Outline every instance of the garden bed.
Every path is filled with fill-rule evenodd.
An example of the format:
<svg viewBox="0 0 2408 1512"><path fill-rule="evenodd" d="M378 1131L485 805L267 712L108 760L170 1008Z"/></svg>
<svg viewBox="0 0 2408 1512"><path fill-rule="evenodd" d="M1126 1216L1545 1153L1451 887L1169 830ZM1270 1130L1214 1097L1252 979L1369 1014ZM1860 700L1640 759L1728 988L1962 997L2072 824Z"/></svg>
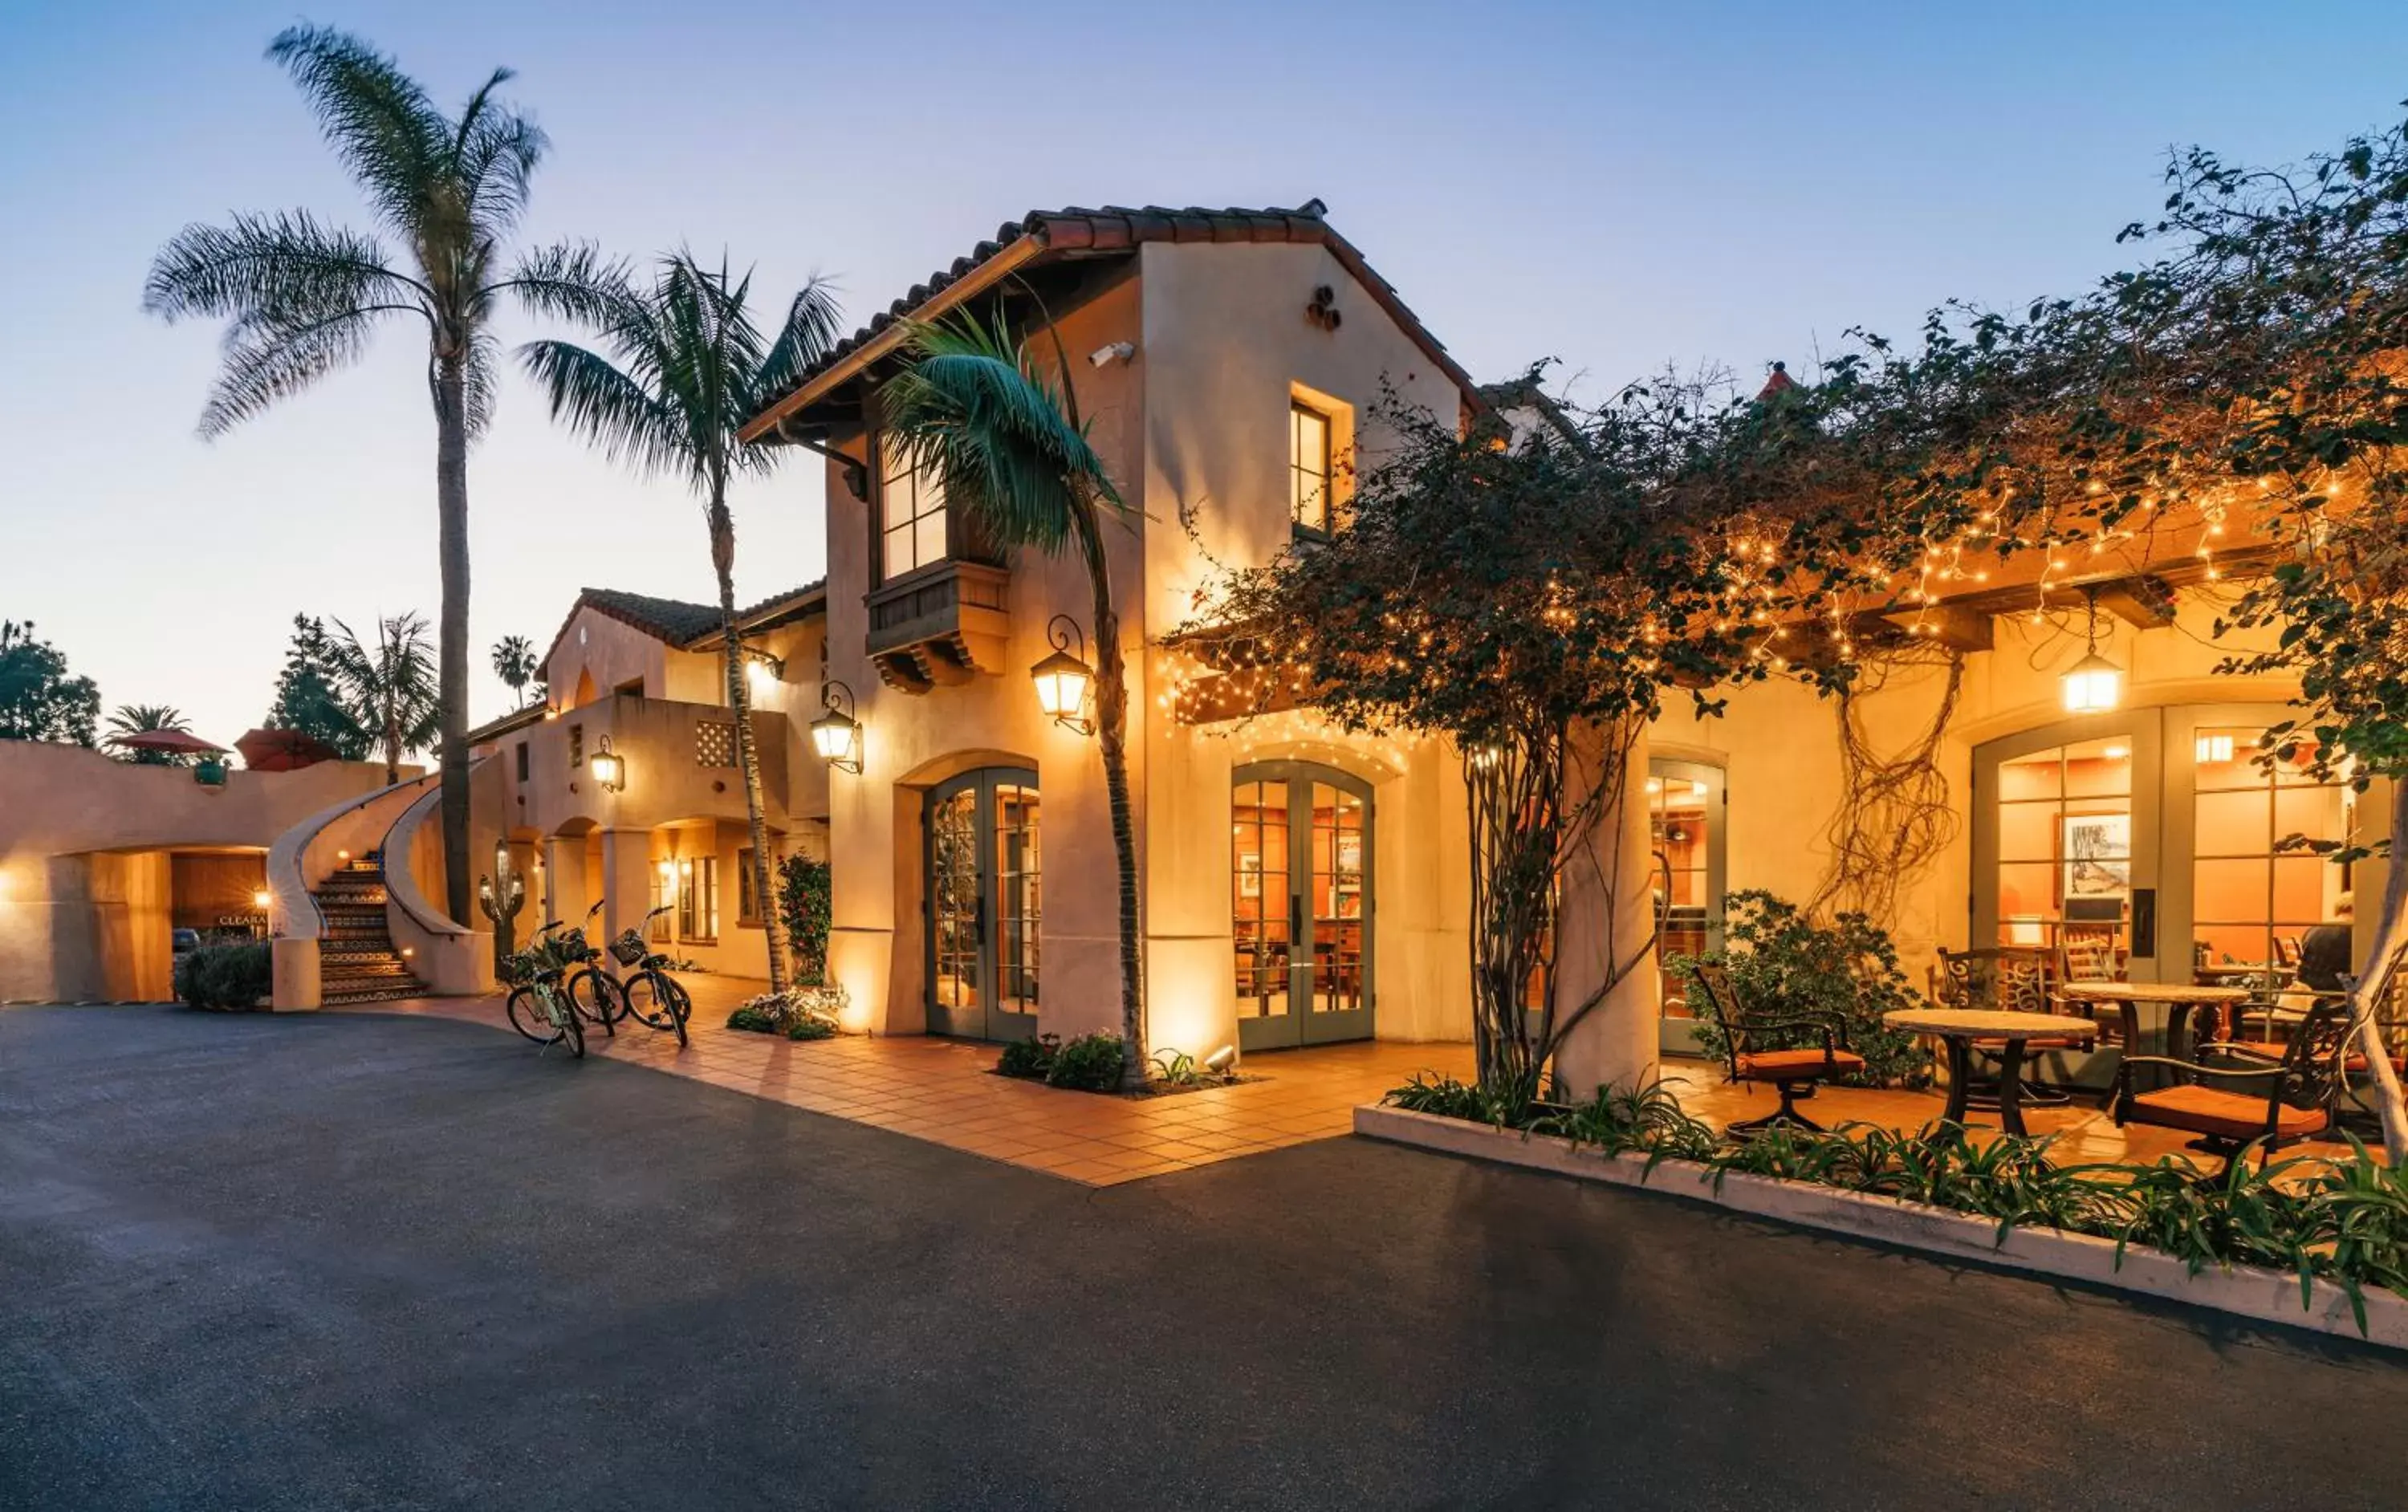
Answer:
<svg viewBox="0 0 2408 1512"><path fill-rule="evenodd" d="M2195 1273L2177 1257L2134 1245L2119 1250L2113 1240L2050 1228L2016 1226L2002 1233L1997 1220L1899 1199L1737 1172L1720 1172L1693 1160L1608 1152L1555 1135L1532 1134L1384 1105L1356 1107L1354 1131L1364 1136L1604 1184L1637 1186L1751 1215L1995 1266L2165 1298L2262 1321L2368 1341L2408 1351L2408 1298L2376 1286L2362 1289L2366 1328L2361 1332L2347 1290L2321 1277L2309 1283L2304 1308L2300 1277L2246 1265L2210 1266Z"/></svg>

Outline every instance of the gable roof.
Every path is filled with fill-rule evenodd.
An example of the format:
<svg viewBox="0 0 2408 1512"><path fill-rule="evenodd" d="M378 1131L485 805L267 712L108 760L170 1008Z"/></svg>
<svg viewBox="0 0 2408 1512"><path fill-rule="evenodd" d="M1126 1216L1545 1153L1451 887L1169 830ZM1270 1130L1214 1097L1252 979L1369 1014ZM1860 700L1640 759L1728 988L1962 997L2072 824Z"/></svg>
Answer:
<svg viewBox="0 0 2408 1512"><path fill-rule="evenodd" d="M835 348L748 421L738 435L747 442L755 440L902 345L904 318L931 319L993 287L1015 270L1041 259L1131 254L1147 242L1318 245L1325 247L1415 344L1455 382L1468 405L1482 406L1476 384L1354 247L1326 222L1326 207L1317 197L1295 208L1171 208L1158 206L1031 210L912 289Z"/></svg>
<svg viewBox="0 0 2408 1512"><path fill-rule="evenodd" d="M580 591L539 663L548 666L580 611L589 608L677 649L690 649L720 633L720 611L717 606L650 596L623 591L587 587ZM740 629L758 629L805 616L824 600L824 578L768 598L738 613Z"/></svg>

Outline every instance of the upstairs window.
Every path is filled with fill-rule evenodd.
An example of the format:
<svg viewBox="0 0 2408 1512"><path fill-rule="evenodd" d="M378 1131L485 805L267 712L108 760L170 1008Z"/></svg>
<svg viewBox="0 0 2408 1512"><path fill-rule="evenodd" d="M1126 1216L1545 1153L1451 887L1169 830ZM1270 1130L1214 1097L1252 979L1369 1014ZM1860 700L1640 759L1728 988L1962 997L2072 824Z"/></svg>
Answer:
<svg viewBox="0 0 2408 1512"><path fill-rule="evenodd" d="M946 555L947 531L945 502L940 480L914 467L903 449L882 442L881 484L879 492L881 529L881 581L891 579L940 560Z"/></svg>
<svg viewBox="0 0 2408 1512"><path fill-rule="evenodd" d="M1328 413L1292 400L1290 417L1290 481L1292 524L1298 533L1326 536L1333 527L1333 423Z"/></svg>

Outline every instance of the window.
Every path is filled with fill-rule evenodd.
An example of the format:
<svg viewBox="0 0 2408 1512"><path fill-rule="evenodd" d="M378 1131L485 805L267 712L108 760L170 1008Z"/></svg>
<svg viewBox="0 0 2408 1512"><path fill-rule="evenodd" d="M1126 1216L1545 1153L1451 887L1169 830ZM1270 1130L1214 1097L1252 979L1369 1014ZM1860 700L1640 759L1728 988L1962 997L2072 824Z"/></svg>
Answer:
<svg viewBox="0 0 2408 1512"><path fill-rule="evenodd" d="M1315 535L1326 535L1334 527L1332 417L1301 403L1292 402L1290 419L1291 519L1295 529Z"/></svg>
<svg viewBox="0 0 2408 1512"><path fill-rule="evenodd" d="M523 783L528 780L530 769L529 747L526 741L517 742L515 749L515 768L516 779Z"/></svg>
<svg viewBox="0 0 2408 1512"><path fill-rule="evenodd" d="M2348 871L2312 850L2283 847L2292 834L2332 843L2346 838L2355 825L2354 794L2344 784L2317 784L2308 773L2306 752L2267 770L2258 763L2260 729L2201 726L2194 740L2195 824L2193 876L2194 949L2198 966L2294 964L2306 932L2337 920L2351 880Z"/></svg>
<svg viewBox="0 0 2408 1512"><path fill-rule="evenodd" d="M2133 761L2130 736L2116 735L2044 749L2000 763L1997 778L1996 890L2000 945L2054 948L2066 944L2099 943L2120 954L2128 949L2133 862Z"/></svg>
<svg viewBox="0 0 2408 1512"><path fill-rule="evenodd" d="M718 932L716 873L716 857L705 856L678 861L678 934L682 940L707 944L715 941Z"/></svg>
<svg viewBox="0 0 2408 1512"><path fill-rule="evenodd" d="M1701 956L1721 948L1720 917L1724 911L1722 806L1723 775L1719 769L1671 760L1652 760L1646 784L1657 906L1663 910L1664 934L1658 952L1662 1010L1667 1018L1695 1018L1687 1002L1688 974L1669 964L1674 958Z"/></svg>
<svg viewBox="0 0 2408 1512"><path fill-rule="evenodd" d="M882 465L879 499L881 521L881 580L887 580L943 559L948 549L945 503L940 481L912 466L908 456L896 449L882 446Z"/></svg>
<svg viewBox="0 0 2408 1512"><path fill-rule="evenodd" d="M737 858L738 891L738 927L760 928L762 922L753 883L755 852L749 847L738 849Z"/></svg>
<svg viewBox="0 0 2408 1512"><path fill-rule="evenodd" d="M568 764L572 770L580 769L584 764L584 755L582 727L581 723L572 723L568 730Z"/></svg>

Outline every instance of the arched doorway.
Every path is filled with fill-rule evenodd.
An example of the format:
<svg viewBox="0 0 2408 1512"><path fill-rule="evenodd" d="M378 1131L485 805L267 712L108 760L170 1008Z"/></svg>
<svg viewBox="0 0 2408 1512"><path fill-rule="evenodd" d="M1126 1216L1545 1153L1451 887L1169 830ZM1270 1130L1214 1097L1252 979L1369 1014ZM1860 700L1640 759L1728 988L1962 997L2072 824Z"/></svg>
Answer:
<svg viewBox="0 0 2408 1512"><path fill-rule="evenodd" d="M1372 932L1372 789L1361 779L1328 767L1302 762L1269 762L1239 766L1232 776L1233 930L1240 1046L1247 1052L1366 1038L1373 1034Z"/></svg>
<svg viewBox="0 0 2408 1512"><path fill-rule="evenodd" d="M1036 772L1022 768L992 767L965 772L930 790L926 804L924 884L927 900L928 1026L931 1033L996 1040L1026 1038L1037 1034L1040 977L1041 877L1040 816Z"/></svg>

